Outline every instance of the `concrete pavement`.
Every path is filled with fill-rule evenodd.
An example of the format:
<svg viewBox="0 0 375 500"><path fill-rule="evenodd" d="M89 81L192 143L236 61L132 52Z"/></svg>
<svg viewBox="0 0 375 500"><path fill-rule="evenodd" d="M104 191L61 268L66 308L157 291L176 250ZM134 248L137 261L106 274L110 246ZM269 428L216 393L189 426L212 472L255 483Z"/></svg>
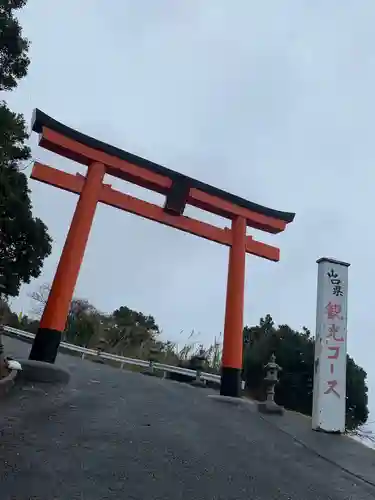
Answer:
<svg viewBox="0 0 375 500"><path fill-rule="evenodd" d="M72 373L70 385L61 388L41 385L20 387L6 400L1 402L0 420L2 432L0 443L1 463L0 498L22 500L80 499L183 500L319 500L367 500L375 498L375 487L370 484L372 478L364 477L367 483L357 476L358 470L351 471L320 453L324 448L337 446L337 436L325 436L320 451L307 442L306 433L302 426L297 437L287 416L284 422L265 419L252 410L251 405L225 405L207 397L208 391L173 382L97 364L60 354L57 362ZM351 451L354 460L372 468L372 451L343 437L349 443L340 453ZM17 340L4 338L6 353L25 357L31 347ZM312 433L312 440L322 440Z"/></svg>

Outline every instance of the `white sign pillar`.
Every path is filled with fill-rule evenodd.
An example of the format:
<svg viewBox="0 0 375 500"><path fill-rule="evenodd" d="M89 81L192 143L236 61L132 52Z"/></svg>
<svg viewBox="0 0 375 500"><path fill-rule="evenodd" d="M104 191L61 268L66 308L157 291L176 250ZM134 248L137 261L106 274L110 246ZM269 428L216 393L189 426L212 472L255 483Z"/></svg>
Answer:
<svg viewBox="0 0 375 500"><path fill-rule="evenodd" d="M348 263L326 258L322 258L317 261L318 265L317 306L315 347L314 380L313 397L312 429L335 433L343 433L345 429L346 399L346 368L347 346L347 307L348 285Z"/></svg>

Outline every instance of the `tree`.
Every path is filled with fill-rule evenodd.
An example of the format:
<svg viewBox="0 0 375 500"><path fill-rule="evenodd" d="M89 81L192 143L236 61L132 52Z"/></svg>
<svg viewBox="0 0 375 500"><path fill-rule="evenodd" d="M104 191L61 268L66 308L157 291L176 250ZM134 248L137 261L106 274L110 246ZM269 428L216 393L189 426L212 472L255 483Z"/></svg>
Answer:
<svg viewBox="0 0 375 500"><path fill-rule="evenodd" d="M314 341L309 330L305 328L300 332L292 330L288 325L280 325L276 327L273 322L271 316L267 315L266 319L261 319L260 324L254 327L244 329L244 335L251 340L245 344L244 363L244 376L247 387L252 395L259 399L263 396L264 367L273 352L275 353L277 362L283 369L280 376L280 381L276 388L276 401L287 408L311 416L312 408L314 361ZM366 422L368 416L366 376L366 372L360 367L348 355L347 360L346 415L346 425L348 429L353 429Z"/></svg>
<svg viewBox="0 0 375 500"><path fill-rule="evenodd" d="M71 304L66 326L64 333L64 339L70 342L80 345L89 346L95 348L100 342L105 341L106 345L106 349L119 355L130 354L136 352L145 345L154 345L158 334L159 330L154 318L132 310L125 305L115 310L112 314L106 315L100 312L86 300L82 299L74 298Z"/></svg>
<svg viewBox="0 0 375 500"><path fill-rule="evenodd" d="M158 326L155 321L154 317L150 315L144 315L143 313L132 310L124 305L112 312L112 325L109 325L108 330L109 340L112 346L123 347L131 347L153 343L160 331Z"/></svg>
<svg viewBox="0 0 375 500"><path fill-rule="evenodd" d="M0 104L0 165L4 170L7 168L17 168L20 162L30 159L31 153L30 148L24 143L28 138L25 121L22 115L14 113L9 109L3 100Z"/></svg>
<svg viewBox="0 0 375 500"><path fill-rule="evenodd" d="M155 344L159 329L153 316L144 314L123 306L109 314L104 314L94 307L90 302L85 299L74 297L70 305L65 329L63 333L63 339L69 342L84 346L89 346L93 348L102 340L106 341L108 349L117 354L126 354L129 350L134 351L145 345ZM33 302L32 311L35 316L40 317L46 304L51 287L49 283L44 283L29 295Z"/></svg>
<svg viewBox="0 0 375 500"><path fill-rule="evenodd" d="M28 55L29 43L27 39L22 36L22 29L18 21L15 17L15 12L26 5L27 0L2 0L0 3L0 91L14 89L17 85L17 81L25 76L30 62Z"/></svg>
<svg viewBox="0 0 375 500"><path fill-rule="evenodd" d="M11 323L18 323L16 314L12 312L6 299L0 296L0 324L7 324L11 325Z"/></svg>
<svg viewBox="0 0 375 500"><path fill-rule="evenodd" d="M32 314L39 318L40 318L46 305L51 288L51 285L48 283L42 283L37 290L35 290L28 295L34 302L31 310Z"/></svg>
<svg viewBox="0 0 375 500"><path fill-rule="evenodd" d="M274 323L272 318L268 313L265 318L260 318L260 325L251 327L246 326L244 327L243 334L244 345L252 345L259 340L265 336L273 335L272 334L274 331Z"/></svg>
<svg viewBox="0 0 375 500"><path fill-rule="evenodd" d="M26 176L19 168L21 163L29 159L31 155L30 149L25 143L28 137L25 122L23 116L12 112L3 100L0 104L0 275L2 287L1 292L7 296L17 296L22 283L29 283L32 278L39 277L44 259L51 253L51 240L47 233L47 229L41 220L32 216L30 199ZM22 37L22 31L18 21L14 16L15 11L21 8L26 4L26 0L2 0L0 4L0 90L11 90L15 88L18 80L26 75L29 62L27 54L29 45L28 41Z"/></svg>
<svg viewBox="0 0 375 500"><path fill-rule="evenodd" d="M9 327L10 326L24 330L30 333L36 334L38 330L39 326L39 321L35 319L31 318L30 319L27 315L23 315L21 316L16 316L16 318L15 318L17 322L16 324L9 323Z"/></svg>
<svg viewBox="0 0 375 500"><path fill-rule="evenodd" d="M73 297L70 305L67 319L63 335L63 340L69 342L79 345L86 346L91 342L97 340L102 326L104 316L88 301L84 299ZM38 318L42 316L43 311L47 302L51 287L50 283L43 283L28 296L33 300L33 305L31 310L32 314Z"/></svg>
<svg viewBox="0 0 375 500"><path fill-rule="evenodd" d="M95 344L100 340L102 329L102 315L94 306L84 299L74 298L71 303L65 329L63 335L63 339L68 342L83 346L87 346L94 341Z"/></svg>
<svg viewBox="0 0 375 500"><path fill-rule="evenodd" d="M26 177L23 173L18 171L16 166L11 161L9 165L0 164L0 272L2 276L3 294L10 296L17 296L22 283L29 283L31 279L40 275L44 259L51 253L51 239L48 235L46 225L38 218L33 218Z"/></svg>

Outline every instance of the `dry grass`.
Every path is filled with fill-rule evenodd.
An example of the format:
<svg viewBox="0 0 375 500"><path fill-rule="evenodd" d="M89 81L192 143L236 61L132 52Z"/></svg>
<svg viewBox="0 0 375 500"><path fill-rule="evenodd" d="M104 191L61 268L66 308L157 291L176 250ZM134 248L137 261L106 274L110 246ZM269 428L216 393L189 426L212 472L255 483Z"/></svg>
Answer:
<svg viewBox="0 0 375 500"><path fill-rule="evenodd" d="M156 361L165 364L173 366L182 366L188 364L189 360L203 350L207 360L204 370L214 373L219 373L220 369L222 350L222 345L219 338L215 338L213 343L206 348L199 342L193 339L196 335L194 331L188 336L188 342L180 347L177 342L167 342L159 345L162 347L156 356ZM122 368L129 371L141 373L145 371L145 367L124 363L120 361L104 359L93 355L85 355L85 359L117 368ZM122 350L120 354L116 349L109 349L108 352L118 355L135 359L142 359L148 361L150 352L149 346L143 345ZM76 357L82 357L81 353L65 349L60 346L60 351ZM162 371L156 370L155 375L161 377L165 376Z"/></svg>

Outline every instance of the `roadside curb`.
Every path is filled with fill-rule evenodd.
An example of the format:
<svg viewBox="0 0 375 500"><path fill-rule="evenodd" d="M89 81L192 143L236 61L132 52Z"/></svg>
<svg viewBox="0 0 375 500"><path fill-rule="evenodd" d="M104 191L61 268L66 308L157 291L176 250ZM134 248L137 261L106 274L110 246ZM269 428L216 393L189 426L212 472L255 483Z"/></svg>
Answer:
<svg viewBox="0 0 375 500"><path fill-rule="evenodd" d="M331 464L336 466L357 479L375 487L373 472L375 464L375 455L374 450L355 440L350 438L344 434L333 434L313 431L310 424L311 418L296 412L289 410L282 416L278 415L273 415L259 414L260 418L276 429L292 438L295 442L320 458ZM309 425L306 427L307 421ZM335 446L331 446L334 442Z"/></svg>
<svg viewBox="0 0 375 500"><path fill-rule="evenodd" d="M216 394L209 394L208 397L212 400L236 406L244 406L250 408L251 410L255 410L256 409L255 405L255 401L246 398L240 397L236 397L224 396Z"/></svg>
<svg viewBox="0 0 375 500"><path fill-rule="evenodd" d="M16 381L23 382L39 382L55 384L68 384L70 380L70 373L60 367L53 364L40 361L18 359L22 367L22 371L20 371Z"/></svg>

